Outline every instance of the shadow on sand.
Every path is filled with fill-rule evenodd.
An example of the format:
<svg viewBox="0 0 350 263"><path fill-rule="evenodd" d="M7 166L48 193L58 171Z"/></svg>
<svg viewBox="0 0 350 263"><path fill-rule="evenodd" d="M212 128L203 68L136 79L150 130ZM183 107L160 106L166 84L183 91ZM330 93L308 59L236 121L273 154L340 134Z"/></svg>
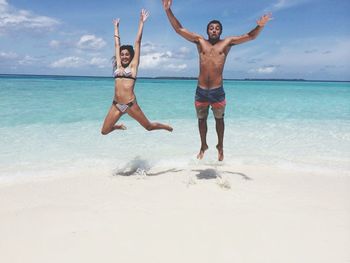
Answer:
<svg viewBox="0 0 350 263"><path fill-rule="evenodd" d="M215 179L219 177L221 173L227 173L241 176L243 180L251 180L253 179L244 174L239 172L223 171L218 171L217 169L209 168L208 169L196 170L192 170L200 173L196 174L197 179L207 179L205 180L211 179Z"/></svg>
<svg viewBox="0 0 350 263"><path fill-rule="evenodd" d="M174 168L156 172L151 173L149 172L152 167L150 163L148 161L137 156L131 161L127 163L127 164L120 168L116 168L113 172L113 176L127 176L138 175L139 172L144 172L148 176L156 176L170 172L179 172L183 170Z"/></svg>
<svg viewBox="0 0 350 263"><path fill-rule="evenodd" d="M171 172L179 172L184 170L182 169L173 168L161 171L153 172L149 172L153 166L148 161L137 156L132 160L123 166L124 167L116 168L113 172L113 176L126 176L139 175L143 175L152 176L156 176L164 174ZM207 169L196 169L190 171L199 172L194 176L201 180L215 179L219 177L224 173L228 174L232 174L241 176L245 180L254 180L245 174L239 172L225 171L212 168Z"/></svg>

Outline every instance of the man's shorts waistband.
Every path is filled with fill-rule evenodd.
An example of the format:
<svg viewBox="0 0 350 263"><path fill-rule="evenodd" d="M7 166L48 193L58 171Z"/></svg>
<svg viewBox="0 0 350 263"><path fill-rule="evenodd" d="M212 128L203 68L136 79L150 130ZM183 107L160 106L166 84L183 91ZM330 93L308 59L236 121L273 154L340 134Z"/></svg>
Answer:
<svg viewBox="0 0 350 263"><path fill-rule="evenodd" d="M224 90L222 86L218 88L212 89L204 89L198 86L197 86L195 98L195 103L197 107L211 105L214 107L221 107L226 105L225 94Z"/></svg>

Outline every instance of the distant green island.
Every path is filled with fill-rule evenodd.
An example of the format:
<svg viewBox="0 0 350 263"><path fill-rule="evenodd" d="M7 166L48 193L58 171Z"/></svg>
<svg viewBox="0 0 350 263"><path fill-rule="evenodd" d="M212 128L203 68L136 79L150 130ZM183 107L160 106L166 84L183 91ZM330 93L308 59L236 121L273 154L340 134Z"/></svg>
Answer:
<svg viewBox="0 0 350 263"><path fill-rule="evenodd" d="M240 78L242 79L236 78L224 78L224 80L229 81L283 81L306 82L350 82L350 80L313 80L298 78ZM15 77L22 78L20 77L29 78L27 77L32 78L31 77L35 78L39 77L48 78L114 78L111 76L89 76L67 75L50 75L28 74L12 74L0 73L0 77ZM155 77L137 77L140 79L155 79L164 80L168 79L175 80L196 80L199 78L195 77L184 77L164 76L159 76Z"/></svg>

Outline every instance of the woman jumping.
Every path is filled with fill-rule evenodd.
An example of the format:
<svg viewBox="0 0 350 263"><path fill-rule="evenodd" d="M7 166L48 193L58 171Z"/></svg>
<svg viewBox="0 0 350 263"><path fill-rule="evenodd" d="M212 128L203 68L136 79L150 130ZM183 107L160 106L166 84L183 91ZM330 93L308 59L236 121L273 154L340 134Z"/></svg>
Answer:
<svg viewBox="0 0 350 263"><path fill-rule="evenodd" d="M125 130L127 128L122 124L116 124L122 115L126 113L140 123L147 131L162 129L169 131L174 129L170 126L162 123L150 122L144 114L138 104L134 92L135 83L139 64L140 54L140 49L144 22L148 19L149 13L143 9L141 10L139 26L135 42L134 48L130 45L124 45L120 46L119 23L119 19L113 19L114 27L115 51L115 59L113 68L115 81L115 93L113 102L105 119L101 130L101 134L105 135L117 129Z"/></svg>

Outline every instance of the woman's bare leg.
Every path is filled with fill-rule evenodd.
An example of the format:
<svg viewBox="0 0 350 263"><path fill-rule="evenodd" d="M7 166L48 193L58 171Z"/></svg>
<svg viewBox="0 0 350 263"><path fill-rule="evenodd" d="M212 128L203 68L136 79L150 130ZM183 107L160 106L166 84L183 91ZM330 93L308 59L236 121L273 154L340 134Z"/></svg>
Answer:
<svg viewBox="0 0 350 263"><path fill-rule="evenodd" d="M116 124L116 123L120 118L122 115L122 113L113 105L112 105L105 119L102 127L101 132L104 135L106 135L111 132L117 129L121 129L124 130L127 128L122 124Z"/></svg>
<svg viewBox="0 0 350 263"><path fill-rule="evenodd" d="M155 130L163 129L171 132L174 129L170 126L165 124L154 122L150 122L144 114L136 101L133 105L134 106L129 107L126 112L133 118L137 121L148 131Z"/></svg>

